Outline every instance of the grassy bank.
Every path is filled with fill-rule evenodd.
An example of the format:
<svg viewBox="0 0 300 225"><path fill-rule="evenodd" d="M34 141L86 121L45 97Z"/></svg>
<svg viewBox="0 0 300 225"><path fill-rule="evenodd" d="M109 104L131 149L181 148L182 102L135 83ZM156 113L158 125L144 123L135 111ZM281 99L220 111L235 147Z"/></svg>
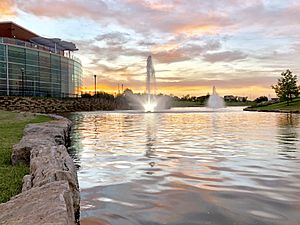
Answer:
<svg viewBox="0 0 300 225"><path fill-rule="evenodd" d="M27 114L12 112L0 111L0 175L0 203L6 202L13 196L21 192L22 180L23 176L29 173L29 169L27 165L12 166L10 158L11 158L12 148L13 145L19 142L22 137L23 131L25 127L28 123L37 123L46 122L52 120L46 116L34 116Z"/></svg>
<svg viewBox="0 0 300 225"><path fill-rule="evenodd" d="M187 101L172 101L171 103L171 107L200 107L205 105L199 102Z"/></svg>
<svg viewBox="0 0 300 225"><path fill-rule="evenodd" d="M265 111L276 112L280 111L285 112L295 112L299 111L300 113L300 98L296 98L298 99L294 99L292 103L291 101L288 106L286 102L284 102L276 103L264 106L256 106L247 108L246 110L253 111Z"/></svg>
<svg viewBox="0 0 300 225"><path fill-rule="evenodd" d="M256 103L249 101L246 102L227 102L225 103L227 107L228 106L251 106Z"/></svg>
<svg viewBox="0 0 300 225"><path fill-rule="evenodd" d="M171 107L203 107L206 105L204 104L199 102L185 101L174 101L171 103ZM250 106L254 104L255 103L251 102L247 101L248 102L225 102L225 105L228 106Z"/></svg>

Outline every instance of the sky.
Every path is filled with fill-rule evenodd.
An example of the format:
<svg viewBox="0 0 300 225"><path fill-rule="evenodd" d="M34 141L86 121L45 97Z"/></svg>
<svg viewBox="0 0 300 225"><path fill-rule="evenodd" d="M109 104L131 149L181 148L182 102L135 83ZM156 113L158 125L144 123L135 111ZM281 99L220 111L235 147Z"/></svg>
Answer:
<svg viewBox="0 0 300 225"><path fill-rule="evenodd" d="M0 21L12 21L42 36L52 38L56 37L76 43L79 50L75 55L81 59L83 70L83 91L93 90L93 75L97 74L97 90L113 93L117 92L119 84L141 93L145 91L146 69L147 56L152 55L157 81L157 92L182 96L188 94L198 96L212 92L212 86L216 86L219 95L230 95L247 96L251 99L262 95L276 97L271 85L276 83L282 72L289 68L296 75L300 75L300 0L167 0L25 0L0 0Z"/></svg>

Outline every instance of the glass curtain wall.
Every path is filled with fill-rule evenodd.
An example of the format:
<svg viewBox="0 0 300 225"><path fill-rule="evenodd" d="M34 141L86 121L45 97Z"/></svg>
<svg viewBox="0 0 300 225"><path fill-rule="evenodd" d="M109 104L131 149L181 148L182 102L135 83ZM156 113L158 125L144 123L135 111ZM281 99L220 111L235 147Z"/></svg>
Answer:
<svg viewBox="0 0 300 225"><path fill-rule="evenodd" d="M55 97L72 97L80 94L82 70L80 63L71 59L52 53L14 46L0 44L0 95L7 95L7 70L8 68L9 86L9 95L16 96L32 96Z"/></svg>
<svg viewBox="0 0 300 225"><path fill-rule="evenodd" d="M0 44L0 95L7 95L7 78L6 57L6 46Z"/></svg>

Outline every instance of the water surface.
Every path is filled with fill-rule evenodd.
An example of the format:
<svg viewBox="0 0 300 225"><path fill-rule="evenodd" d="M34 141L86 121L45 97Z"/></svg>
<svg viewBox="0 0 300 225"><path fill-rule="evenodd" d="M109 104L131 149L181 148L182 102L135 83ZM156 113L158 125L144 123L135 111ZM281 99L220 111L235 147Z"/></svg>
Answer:
<svg viewBox="0 0 300 225"><path fill-rule="evenodd" d="M75 123L72 137L74 158L79 168L78 174L81 191L81 217L99 219L113 225L135 225L142 224L157 225L161 224L180 225L234 225L262 224L289 225L300 224L300 115L269 113L243 112L241 108L228 108L214 113L204 108L196 108L182 109L178 108L167 111L155 113L142 113L137 111L109 112L87 112L72 114L72 119Z"/></svg>

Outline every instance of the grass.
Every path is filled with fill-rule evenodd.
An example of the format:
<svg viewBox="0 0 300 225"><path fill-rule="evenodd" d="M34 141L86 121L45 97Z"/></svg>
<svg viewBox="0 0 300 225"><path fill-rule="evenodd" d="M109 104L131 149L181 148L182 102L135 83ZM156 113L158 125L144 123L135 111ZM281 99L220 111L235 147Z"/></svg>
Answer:
<svg viewBox="0 0 300 225"><path fill-rule="evenodd" d="M199 102L185 101L172 101L171 106L172 107L196 107L205 106Z"/></svg>
<svg viewBox="0 0 300 225"><path fill-rule="evenodd" d="M51 118L44 116L34 116L29 114L3 111L0 111L0 175L0 203L6 202L13 196L21 192L22 184L22 180L23 176L29 173L29 166L25 165L12 166L11 161L12 146L20 141L22 137L25 126L30 123L37 123L46 122L51 120Z"/></svg>
<svg viewBox="0 0 300 225"><path fill-rule="evenodd" d="M262 110L267 111L282 110L287 111L300 110L300 98L296 98L298 99L295 99L287 105L287 103L285 102L276 103L269 105L265 106L261 106L249 108L252 110Z"/></svg>
<svg viewBox="0 0 300 225"><path fill-rule="evenodd" d="M173 101L171 104L172 107L203 107L206 105L199 102L185 101L184 101ZM249 106L253 105L253 102L248 101L246 102L225 102L225 105L228 106Z"/></svg>
<svg viewBox="0 0 300 225"><path fill-rule="evenodd" d="M226 106L250 106L254 104L254 102L248 101L244 102L225 102Z"/></svg>

